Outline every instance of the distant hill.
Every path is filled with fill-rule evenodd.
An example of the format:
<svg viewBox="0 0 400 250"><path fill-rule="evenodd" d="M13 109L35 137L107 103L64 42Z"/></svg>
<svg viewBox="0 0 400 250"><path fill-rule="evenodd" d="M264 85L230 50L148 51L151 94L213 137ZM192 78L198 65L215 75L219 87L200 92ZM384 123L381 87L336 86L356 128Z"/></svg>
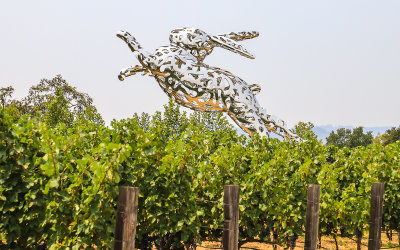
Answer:
<svg viewBox="0 0 400 250"><path fill-rule="evenodd" d="M319 140L323 140L322 141L324 144L326 142L325 138L326 139L332 131L335 131L340 128L353 129L357 127L353 126L344 126L322 125L320 126L316 126L313 128L313 132L317 135ZM364 132L371 131L372 131L373 136L377 136L376 135L385 133L385 131L391 128L393 128L389 126L384 126L380 127L364 127ZM237 128L238 135L247 134L239 128ZM274 138L278 138L281 139L280 137L272 133L270 133L270 137Z"/></svg>
<svg viewBox="0 0 400 250"><path fill-rule="evenodd" d="M331 132L334 131L335 131L340 128L353 129L356 127L352 126L340 126L326 125L323 125L319 126L315 126L313 129L314 133L319 137L317 138L323 140L324 143L326 138L327 137L328 137ZM392 127L386 126L382 127L364 127L364 132L371 131L373 132L371 133L375 136L379 134L383 134L386 130L390 129Z"/></svg>

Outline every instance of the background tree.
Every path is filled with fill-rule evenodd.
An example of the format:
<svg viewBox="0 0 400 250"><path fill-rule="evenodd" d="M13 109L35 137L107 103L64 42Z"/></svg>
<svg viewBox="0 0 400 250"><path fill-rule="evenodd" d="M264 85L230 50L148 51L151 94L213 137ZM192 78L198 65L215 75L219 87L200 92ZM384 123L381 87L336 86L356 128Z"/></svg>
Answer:
<svg viewBox="0 0 400 250"><path fill-rule="evenodd" d="M176 136L180 135L184 131L185 131L189 123L186 112L180 110L180 106L171 100L163 106L165 110L162 112L158 111L151 116L147 113L143 112L140 116L138 113L134 113L132 120L140 127L146 132L150 132L156 129L161 129L164 135L169 138L175 135Z"/></svg>
<svg viewBox="0 0 400 250"><path fill-rule="evenodd" d="M230 131L234 131L235 129L234 127L224 115L222 112L205 112L195 111L190 115L189 120L190 124L199 128L201 131L206 132L210 132L223 131L227 132Z"/></svg>
<svg viewBox="0 0 400 250"><path fill-rule="evenodd" d="M317 136L314 131L311 130L314 128L314 124L313 124L310 122L299 122L299 123L295 125L294 131L296 135L298 135L301 139L308 140L312 139L313 140L317 140Z"/></svg>
<svg viewBox="0 0 400 250"><path fill-rule="evenodd" d="M104 125L104 121L93 104L93 100L88 94L80 92L74 87L68 84L66 80L63 79L61 75L58 75L51 80L47 79L42 79L40 83L31 87L27 96L21 100L11 99L14 89L12 86L0 89L0 99L2 107L5 108L13 109L13 112L18 111L18 115L28 115L32 117L36 116L40 112L45 121L52 125L61 122L71 125L74 122L85 122L89 121L100 125Z"/></svg>
<svg viewBox="0 0 400 250"><path fill-rule="evenodd" d="M391 128L385 131L385 133L380 136L380 140L383 145L385 146L389 144L393 143L400 140L400 125L398 128L394 127Z"/></svg>
<svg viewBox="0 0 400 250"><path fill-rule="evenodd" d="M55 94L55 96L51 96L46 105L46 112L45 112L43 117L44 119L49 125L54 126L58 124L59 123L63 123L69 127L73 124L74 120L74 116L72 112L70 112L69 108L69 104L68 102L63 95L62 89L58 88L57 87Z"/></svg>
<svg viewBox="0 0 400 250"><path fill-rule="evenodd" d="M186 111L182 111L179 105L172 100L170 99L168 103L167 104L162 107L164 107L164 111L162 115L162 119L159 119L159 115L158 117L157 114L153 117L153 123L155 124L159 121L161 122L165 129L164 133L169 135L171 136L175 135L179 135L185 131L189 124Z"/></svg>
<svg viewBox="0 0 400 250"><path fill-rule="evenodd" d="M328 137L326 139L326 144L329 145L334 145L340 148L342 148L346 146L348 136L350 135L352 131L350 129L340 128L335 132L333 130Z"/></svg>
<svg viewBox="0 0 400 250"><path fill-rule="evenodd" d="M9 87L4 87L0 88L0 102L1 106L4 110L13 120L17 120L22 114L21 109L22 111L22 105L21 101L15 99L11 99L14 92L14 88L11 86L7 86Z"/></svg>
<svg viewBox="0 0 400 250"><path fill-rule="evenodd" d="M163 134L169 138L174 136L178 136L189 129L189 127L195 128L197 133L201 132L201 133L221 131L228 132L234 132L235 130L233 126L222 113L214 112L204 112L196 111L190 114L181 110L181 106L172 100L168 100L170 101L164 105L164 111L162 112L157 111L154 115L150 116L147 112L140 115L135 113L132 118L145 132L149 132L153 129L163 129Z"/></svg>
<svg viewBox="0 0 400 250"><path fill-rule="evenodd" d="M10 100L14 91L14 88L11 86L7 86L9 87L4 87L0 88L0 101L2 108L4 108L10 104Z"/></svg>
<svg viewBox="0 0 400 250"><path fill-rule="evenodd" d="M326 139L326 144L329 145L333 145L338 147L341 148L345 147L352 148L359 146L367 146L373 142L373 138L372 131L369 131L365 133L364 134L363 127L358 127L351 130L352 129L339 128L336 132L332 131L328 137Z"/></svg>

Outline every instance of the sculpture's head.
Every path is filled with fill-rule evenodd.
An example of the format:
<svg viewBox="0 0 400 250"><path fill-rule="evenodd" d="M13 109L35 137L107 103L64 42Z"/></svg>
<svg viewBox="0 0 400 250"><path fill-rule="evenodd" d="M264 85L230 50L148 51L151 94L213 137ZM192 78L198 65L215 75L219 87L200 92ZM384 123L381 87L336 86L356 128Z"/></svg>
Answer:
<svg viewBox="0 0 400 250"><path fill-rule="evenodd" d="M203 61L205 57L211 53L215 45L211 40L209 35L205 32L195 28L183 28L181 29L176 29L172 31L169 38L171 43L190 51L191 54L196 57L199 61Z"/></svg>
<svg viewBox="0 0 400 250"><path fill-rule="evenodd" d="M182 28L173 30L170 35L170 41L171 43L183 48L189 50L191 54L195 56L199 61L203 61L205 57L211 53L214 47L221 47L249 58L254 59L255 57L238 43L236 41L253 38L258 36L258 32L249 32L233 33L221 35L217 35L211 36L199 29L195 28Z"/></svg>

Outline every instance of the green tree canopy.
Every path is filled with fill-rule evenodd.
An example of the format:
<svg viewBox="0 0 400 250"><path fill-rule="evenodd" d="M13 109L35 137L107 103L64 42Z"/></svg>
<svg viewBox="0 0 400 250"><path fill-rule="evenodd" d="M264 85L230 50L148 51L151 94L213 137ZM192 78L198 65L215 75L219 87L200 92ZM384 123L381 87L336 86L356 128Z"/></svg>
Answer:
<svg viewBox="0 0 400 250"><path fill-rule="evenodd" d="M218 132L216 131L235 132L234 128L222 113L214 112L204 112L196 111L190 114L182 110L180 105L170 99L168 103L164 105L164 111L160 112L158 111L152 116L147 113L143 113L140 115L137 113L134 114L132 119L146 132L150 132L155 129L161 129L166 137L170 138L174 136L178 136L184 132L196 126L196 134L200 131L205 132Z"/></svg>
<svg viewBox="0 0 400 250"><path fill-rule="evenodd" d="M40 112L43 119L51 125L54 125L60 122L70 125L74 122L81 121L88 121L96 123L100 125L104 125L104 121L93 104L93 100L88 94L80 92L74 87L70 85L67 81L63 79L61 75L58 75L51 80L47 79L42 79L39 84L32 86L29 90L28 95L21 100L11 99L14 89L12 86L0 89L0 99L2 107L12 109L14 114L17 110L19 115L28 115L32 117L36 116Z"/></svg>
<svg viewBox="0 0 400 250"><path fill-rule="evenodd" d="M10 104L12 102L8 99L11 99L12 95L14 91L14 88L11 86L7 86L9 87L4 87L0 88L0 103L2 108L4 108Z"/></svg>
<svg viewBox="0 0 400 250"><path fill-rule="evenodd" d="M383 145L385 146L389 144L393 143L400 140L400 125L398 128L394 127L391 128L385 131L385 132L381 137L380 139Z"/></svg>
<svg viewBox="0 0 400 250"><path fill-rule="evenodd" d="M336 130L338 131L332 131L328 137L326 139L326 144L329 145L333 145L338 147L341 148L345 147L352 148L360 146L367 146L372 143L373 139L372 131L369 131L365 133L364 134L363 127L357 127L352 130L350 129L340 128Z"/></svg>
<svg viewBox="0 0 400 250"><path fill-rule="evenodd" d="M311 130L314 128L314 124L310 122L302 122L300 121L299 123L295 125L294 131L296 135L298 135L301 139L306 140L317 140L317 136L314 131Z"/></svg>

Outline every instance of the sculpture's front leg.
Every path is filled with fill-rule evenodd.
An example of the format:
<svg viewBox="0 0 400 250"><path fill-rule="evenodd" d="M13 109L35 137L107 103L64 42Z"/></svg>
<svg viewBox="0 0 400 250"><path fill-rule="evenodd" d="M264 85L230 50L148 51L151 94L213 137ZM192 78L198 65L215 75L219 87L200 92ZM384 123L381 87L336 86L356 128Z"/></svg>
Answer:
<svg viewBox="0 0 400 250"><path fill-rule="evenodd" d="M143 76L144 75L150 72L149 71L147 68L137 65L132 67L132 66L125 69L121 70L120 74L118 76L119 80L122 81L126 78L124 77L128 77L137 74L135 73L143 72Z"/></svg>

